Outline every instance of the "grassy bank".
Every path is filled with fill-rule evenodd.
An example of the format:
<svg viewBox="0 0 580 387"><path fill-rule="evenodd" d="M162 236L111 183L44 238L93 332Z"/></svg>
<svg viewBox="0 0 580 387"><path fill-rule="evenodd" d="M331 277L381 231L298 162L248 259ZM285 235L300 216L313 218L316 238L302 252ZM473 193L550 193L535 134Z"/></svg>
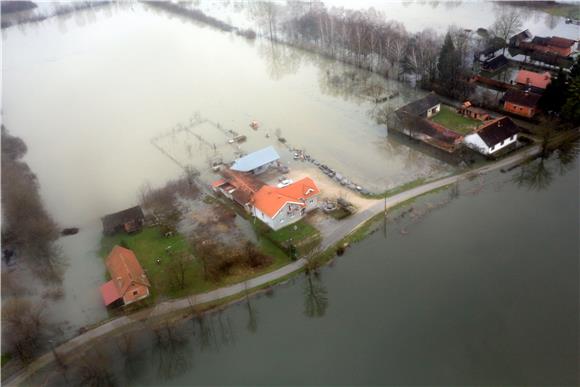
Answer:
<svg viewBox="0 0 580 387"><path fill-rule="evenodd" d="M376 199L387 198L408 190L412 189L427 183L427 178L419 178L403 184L394 188L388 190L382 193L365 195L365 197L372 199Z"/></svg>

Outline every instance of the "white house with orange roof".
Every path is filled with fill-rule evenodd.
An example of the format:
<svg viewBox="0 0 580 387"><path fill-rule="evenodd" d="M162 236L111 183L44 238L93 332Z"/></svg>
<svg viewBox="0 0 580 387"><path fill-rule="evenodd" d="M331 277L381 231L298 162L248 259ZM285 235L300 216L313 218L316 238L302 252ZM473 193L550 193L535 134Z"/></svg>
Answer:
<svg viewBox="0 0 580 387"><path fill-rule="evenodd" d="M320 191L314 181L310 178L306 177L289 185L279 188L274 186L266 185L260 188L253 196L253 214L271 228L277 230L295 222L299 220L308 212L318 207L318 195Z"/></svg>

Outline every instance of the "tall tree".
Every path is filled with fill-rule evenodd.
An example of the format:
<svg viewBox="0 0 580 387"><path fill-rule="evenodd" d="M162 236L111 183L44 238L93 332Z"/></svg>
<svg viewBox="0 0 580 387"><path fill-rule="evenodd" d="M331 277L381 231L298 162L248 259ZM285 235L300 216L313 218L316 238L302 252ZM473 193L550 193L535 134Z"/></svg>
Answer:
<svg viewBox="0 0 580 387"><path fill-rule="evenodd" d="M505 51L505 45L509 38L521 29L523 24L518 9L509 7L510 8L502 8L498 14L496 19L494 23L490 29L495 36L501 38L504 43L504 53Z"/></svg>
<svg viewBox="0 0 580 387"><path fill-rule="evenodd" d="M543 111L550 113L551 112L558 114L566 102L568 94L568 76L561 68L556 77L553 78L551 82L547 87L540 100L539 104Z"/></svg>
<svg viewBox="0 0 580 387"><path fill-rule="evenodd" d="M571 83L568 89L568 93L567 97L566 102L562 108L562 117L567 121L575 125L580 125L580 75L572 79Z"/></svg>
<svg viewBox="0 0 580 387"><path fill-rule="evenodd" d="M438 68L439 81L452 95L455 94L455 90L461 75L461 62L459 54L455 47L450 33L447 31L439 57Z"/></svg>

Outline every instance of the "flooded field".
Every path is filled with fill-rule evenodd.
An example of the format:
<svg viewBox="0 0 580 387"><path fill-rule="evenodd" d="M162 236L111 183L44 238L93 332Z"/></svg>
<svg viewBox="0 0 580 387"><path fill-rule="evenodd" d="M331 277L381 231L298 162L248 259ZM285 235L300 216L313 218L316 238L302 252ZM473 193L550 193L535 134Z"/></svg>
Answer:
<svg viewBox="0 0 580 387"><path fill-rule="evenodd" d="M81 230L77 236L62 238L62 248L70 263L65 278L65 294L59 314L77 327L103 318L107 315L99 300L97 289L104 277L102 262L97 256L101 216L136 204L140 188L146 183L159 186L183 173L183 166L191 166L201 171L204 184L215 178L208 166L215 157L231 162L237 154L250 152L270 144L275 145L285 164L299 168L287 146L299 148L370 190L383 190L420 177L446 174L454 170L448 164L387 138L386 129L375 121L376 105L369 101L368 90L380 85L387 93L399 95L388 102L397 107L421 94L404 85L297 50L260 41L252 42L140 5L115 5L53 18L37 24L25 24L3 30L3 122L10 131L24 140L29 148L26 160L39 179L42 196L49 210L62 226L78 226ZM246 142L231 144L232 131L247 137ZM253 119L260 123L257 131L248 126ZM277 140L277 135L286 138L286 145Z"/></svg>
<svg viewBox="0 0 580 387"><path fill-rule="evenodd" d="M377 113L382 109L393 110L424 93L409 86L299 50L259 40L252 41L213 29L141 4L122 3L51 18L39 23L23 24L2 30L3 50L3 122L12 133L25 141L29 149L26 160L39 179L42 196L50 212L63 227L80 227L80 234L60 240L62 249L69 262L64 283L65 296L56 305L54 314L70 323L70 334L79 327L108 316L96 290L105 278L105 270L98 255L101 216L137 204L140 188L147 184L156 187L181 175L187 166L200 171L204 186L216 177L209 167L216 158L228 163L238 156L271 144L275 146L285 164L295 171L307 170L302 163L293 160L291 148L298 148L370 191L382 191L421 177L441 176L454 172L454 167L426 151L388 134L384 126L376 122ZM412 31L422 26L413 21L418 12L401 12L401 21ZM558 20L552 32L570 36L569 28ZM379 94L393 96L388 102L378 105L371 101ZM235 135L245 135L247 141L230 143ZM424 5L413 3L406 10L424 10ZM485 17L490 19L494 11L485 3ZM260 124L256 131L248 126L254 119ZM464 3L457 9L472 9L474 4Z"/></svg>

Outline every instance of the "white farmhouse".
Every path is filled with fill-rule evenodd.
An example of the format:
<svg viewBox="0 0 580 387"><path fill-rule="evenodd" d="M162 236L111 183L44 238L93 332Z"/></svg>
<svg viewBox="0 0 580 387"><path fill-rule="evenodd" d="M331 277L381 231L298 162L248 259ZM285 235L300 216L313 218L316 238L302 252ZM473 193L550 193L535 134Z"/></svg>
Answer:
<svg viewBox="0 0 580 387"><path fill-rule="evenodd" d="M486 123L477 129L472 133L464 137L464 144L468 147L475 150L484 155L491 156L495 154L500 150L505 148L512 144L516 143L518 138L518 134L521 130L509 117L501 117Z"/></svg>
<svg viewBox="0 0 580 387"><path fill-rule="evenodd" d="M299 220L308 212L318 207L318 200L317 196L320 192L319 189L311 178L306 177L287 186L280 188L274 186L266 185L259 189L253 197L253 214L271 228L277 230L295 222Z"/></svg>

